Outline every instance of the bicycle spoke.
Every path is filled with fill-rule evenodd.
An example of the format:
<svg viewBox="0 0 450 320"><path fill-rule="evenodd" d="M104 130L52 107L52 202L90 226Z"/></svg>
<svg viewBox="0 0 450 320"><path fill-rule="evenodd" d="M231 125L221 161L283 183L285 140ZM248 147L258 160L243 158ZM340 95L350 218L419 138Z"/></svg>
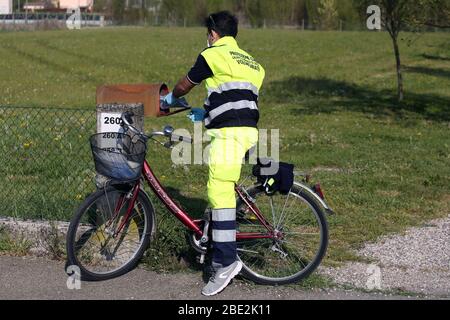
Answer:
<svg viewBox="0 0 450 320"><path fill-rule="evenodd" d="M280 229L284 222L285 216L288 214L286 213L284 213L285 211L284 209L283 211L283 215L280 216L280 219L277 225L277 229ZM288 208L290 209L295 201L299 199L298 198L296 199L296 195L295 197L294 195L291 203ZM289 197L291 193L289 193L287 198L289 198ZM300 193L296 194L298 196L299 194ZM286 212L289 212L288 211L287 209Z"/></svg>
<svg viewBox="0 0 450 320"><path fill-rule="evenodd" d="M275 219L276 221L275 215L275 211L273 205L273 198L271 197L269 198L270 202L271 209L273 220L273 225L276 229Z"/></svg>
<svg viewBox="0 0 450 320"><path fill-rule="evenodd" d="M281 224L281 220L282 222L284 212L286 207L286 205L288 201L290 196L290 192L289 192L284 203L282 211L280 213L280 220L279 220L277 225L275 225L275 221L274 220L274 224L276 228L276 229L280 229L279 228Z"/></svg>
<svg viewBox="0 0 450 320"><path fill-rule="evenodd" d="M86 212L86 216L79 223L79 230L82 232L76 235L75 253L82 264L92 272L97 273L111 272L121 267L133 258L139 248L144 237L146 217L144 213L144 208L140 202L136 201L131 209L131 213L125 222L127 210L131 204L130 200L126 198L127 192L113 191L115 192L107 192L95 202L91 206ZM117 229L124 221L125 225L120 232ZM115 236L111 236L116 232Z"/></svg>
<svg viewBox="0 0 450 320"><path fill-rule="evenodd" d="M316 232L318 233L309 233L293 232L284 232L285 235L306 235L313 236L320 235L320 233Z"/></svg>
<svg viewBox="0 0 450 320"><path fill-rule="evenodd" d="M237 251L240 252L251 253L255 254L259 254L259 252L251 250L243 249L238 248Z"/></svg>
<svg viewBox="0 0 450 320"><path fill-rule="evenodd" d="M254 239L250 241L239 240L238 245L238 253L240 258L250 271L260 277L285 279L300 274L311 267L311 263L316 259L321 246L322 230L315 210L301 195L302 189L296 186L286 195L276 194L268 197L260 188L253 197L257 200L256 205L265 217L271 216L276 230L280 231L280 235L275 235L273 239ZM252 224L242 218L238 223L239 230L249 232L259 230Z"/></svg>
<svg viewBox="0 0 450 320"><path fill-rule="evenodd" d="M293 252L290 252L290 250L288 249L286 250L291 253L289 255L290 259L296 258L296 259L292 261L296 262L300 262L302 265L304 269L307 265L308 264L305 264L301 258L297 256L298 255ZM302 253L302 256L304 256L304 253ZM307 258L306 256L305 258Z"/></svg>

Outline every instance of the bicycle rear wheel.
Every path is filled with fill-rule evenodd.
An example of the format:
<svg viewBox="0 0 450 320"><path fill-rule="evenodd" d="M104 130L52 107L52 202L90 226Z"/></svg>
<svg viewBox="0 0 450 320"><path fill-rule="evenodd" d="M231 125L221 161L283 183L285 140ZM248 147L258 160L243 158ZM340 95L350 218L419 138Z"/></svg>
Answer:
<svg viewBox="0 0 450 320"><path fill-rule="evenodd" d="M82 280L91 281L98 281L111 279L122 275L134 269L150 243L154 217L154 209L146 194L140 189L129 215L128 213L132 200L132 187L118 186L111 186L104 189L99 190L88 197L78 209L71 222L68 231L66 244L68 259L68 265L75 265L80 268Z"/></svg>
<svg viewBox="0 0 450 320"><path fill-rule="evenodd" d="M252 239L242 239L237 242L239 260L243 262L243 275L256 283L268 285L283 285L297 282L309 276L319 265L326 252L328 241L328 228L324 213L310 195L301 188L295 184L288 195L275 194L269 197L260 187L254 187L246 191L250 196L256 200L255 204L261 213L281 237L276 237ZM239 199L237 205L237 233L269 233L243 201Z"/></svg>

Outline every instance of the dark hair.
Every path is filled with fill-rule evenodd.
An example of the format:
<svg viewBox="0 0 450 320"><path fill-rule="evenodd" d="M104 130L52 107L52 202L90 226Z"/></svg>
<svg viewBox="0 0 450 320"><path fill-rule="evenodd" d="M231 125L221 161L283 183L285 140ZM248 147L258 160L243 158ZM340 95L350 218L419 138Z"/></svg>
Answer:
<svg viewBox="0 0 450 320"><path fill-rule="evenodd" d="M221 11L216 13L210 14L205 20L205 26L207 27L209 34L213 30L218 33L220 37L231 36L236 38L238 31L238 21L237 17L232 14L228 11Z"/></svg>

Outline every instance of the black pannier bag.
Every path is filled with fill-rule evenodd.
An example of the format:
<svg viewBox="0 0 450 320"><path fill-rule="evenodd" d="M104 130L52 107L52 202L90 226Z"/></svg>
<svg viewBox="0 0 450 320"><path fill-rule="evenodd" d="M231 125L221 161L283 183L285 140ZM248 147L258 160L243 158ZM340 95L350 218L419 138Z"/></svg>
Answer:
<svg viewBox="0 0 450 320"><path fill-rule="evenodd" d="M294 165L292 164L282 162L278 163L275 162L271 159L263 159L257 158L257 164L253 166L253 174L257 179L261 186L268 195L272 195L278 192L285 195L289 193L294 183ZM268 168L273 168L273 166L278 167L277 172L272 174Z"/></svg>

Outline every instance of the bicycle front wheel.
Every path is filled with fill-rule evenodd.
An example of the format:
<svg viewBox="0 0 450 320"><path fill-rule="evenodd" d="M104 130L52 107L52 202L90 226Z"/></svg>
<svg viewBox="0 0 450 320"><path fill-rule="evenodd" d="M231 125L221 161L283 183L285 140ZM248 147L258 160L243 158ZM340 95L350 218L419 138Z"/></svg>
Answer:
<svg viewBox="0 0 450 320"><path fill-rule="evenodd" d="M278 193L269 197L261 188L253 187L246 192L256 200L255 205L277 234L282 236L274 237L240 239L237 243L238 257L243 263L243 275L256 283L268 285L283 285L297 282L307 277L318 267L326 252L328 241L328 228L324 213L311 196L295 184L288 195L282 195ZM243 201L239 199L237 205L237 232L251 234L268 234L268 230L262 224L256 216Z"/></svg>
<svg viewBox="0 0 450 320"><path fill-rule="evenodd" d="M123 186L111 186L105 189L101 189L89 196L79 208L73 218L68 229L66 245L67 249L68 265L75 265L80 268L82 280L91 281L99 281L111 279L122 275L134 269L150 243L154 217L154 209L147 196L143 191L139 190L136 200L132 203L133 193L132 188Z"/></svg>

